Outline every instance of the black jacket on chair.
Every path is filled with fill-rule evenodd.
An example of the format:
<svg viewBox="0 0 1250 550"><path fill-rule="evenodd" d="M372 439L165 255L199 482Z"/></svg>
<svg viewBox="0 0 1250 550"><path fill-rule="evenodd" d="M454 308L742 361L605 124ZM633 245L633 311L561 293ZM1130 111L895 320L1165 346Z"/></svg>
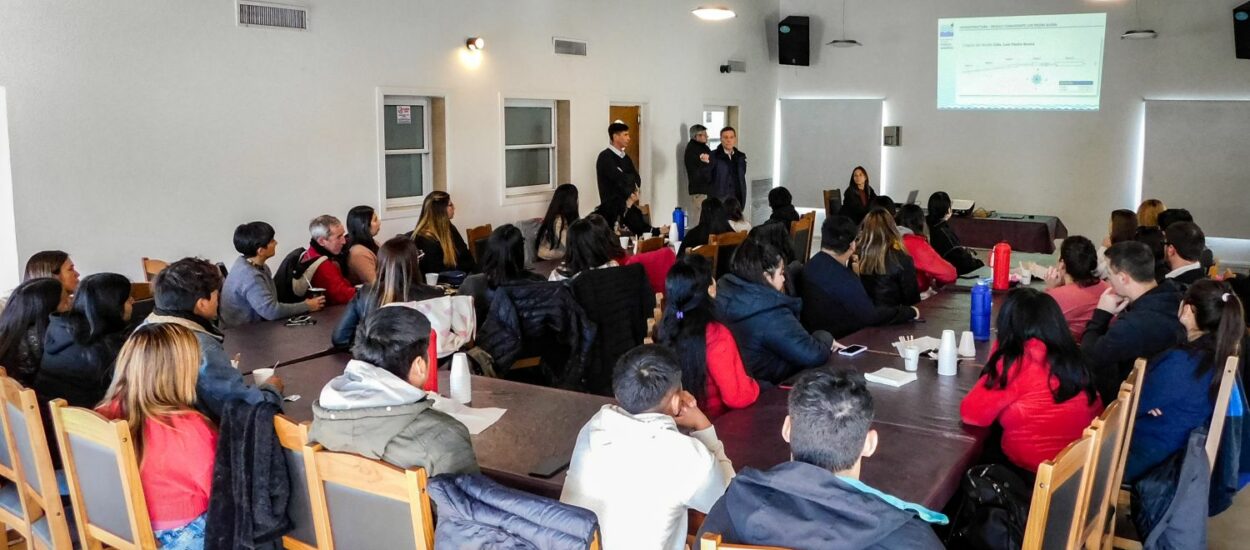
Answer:
<svg viewBox="0 0 1250 550"><path fill-rule="evenodd" d="M960 240L947 221L942 221L930 227L930 243L942 258L951 263L959 275L965 275L986 265L980 259L976 258L972 251L962 246Z"/></svg>
<svg viewBox="0 0 1250 550"><path fill-rule="evenodd" d="M920 297L914 261L910 256L900 251L893 250L888 253L886 261L887 274L860 274L860 278L865 290L874 303L879 306L911 306L920 302Z"/></svg>
<svg viewBox="0 0 1250 550"><path fill-rule="evenodd" d="M641 344L646 336L647 319L651 317L655 304L655 296L641 264L588 270L567 281L576 299L588 317L598 328L587 362L583 378L585 390L601 395L612 395L612 372L617 360L627 351Z"/></svg>
<svg viewBox="0 0 1250 550"><path fill-rule="evenodd" d="M220 417L219 436L209 503L205 550L247 548L282 549L281 536L291 531L294 526L287 512L288 501L291 497L291 489L285 454L274 429L274 416L281 413L280 405L268 402L252 404L236 399L225 403Z"/></svg>
<svg viewBox="0 0 1250 550"><path fill-rule="evenodd" d="M71 406L93 408L102 400L113 378L115 361L123 344L130 333L130 327L105 335L93 342L83 343L75 341L67 315L55 314L51 317L45 336L41 366L35 379L34 388L42 402L58 398L65 399Z"/></svg>
<svg viewBox="0 0 1250 550"><path fill-rule="evenodd" d="M564 282L538 282L534 283L508 283L496 288L489 312L478 333L477 345L491 356L497 372L504 375L516 360L535 355L541 355L540 371L548 385L567 389L580 389L583 370L596 334L596 326L589 319Z"/></svg>
<svg viewBox="0 0 1250 550"><path fill-rule="evenodd" d="M865 192L869 203L862 201L858 192L853 184L844 189L843 201L839 214L848 217L857 224L861 223L869 210L871 201L878 195L870 184L865 184Z"/></svg>

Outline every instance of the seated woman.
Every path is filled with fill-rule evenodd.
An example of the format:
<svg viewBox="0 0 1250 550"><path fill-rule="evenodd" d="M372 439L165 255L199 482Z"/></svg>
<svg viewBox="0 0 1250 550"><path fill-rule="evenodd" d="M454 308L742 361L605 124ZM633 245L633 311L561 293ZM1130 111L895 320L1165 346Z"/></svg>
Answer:
<svg viewBox="0 0 1250 550"><path fill-rule="evenodd" d="M487 318L496 289L505 284L545 281L545 279L525 268L525 244L521 231L513 225L507 224L493 230L482 251L481 273L468 276L458 290L459 295L472 297L476 313L476 321L479 329Z"/></svg>
<svg viewBox="0 0 1250 550"><path fill-rule="evenodd" d="M325 305L325 296L320 296L295 303L283 303L279 301L273 275L266 262L276 254L277 243L273 227L265 222L257 221L239 225L234 232L233 240L234 248L242 255L235 260L226 277L220 295L220 317L223 327L234 327L267 320L274 320L321 310Z"/></svg>
<svg viewBox="0 0 1250 550"><path fill-rule="evenodd" d="M803 270L803 263L797 256L788 224L778 223L765 223L750 230L747 239L762 244L767 244L780 252L785 263L785 272L786 278L784 292L789 296L799 296L799 290L796 286L800 282L795 275Z"/></svg>
<svg viewBox="0 0 1250 550"><path fill-rule="evenodd" d="M196 407L196 387L200 362L200 345L190 329L171 323L158 323L140 326L122 347L117 363L117 373L97 411L109 419L127 419L138 460L140 480L147 503L149 519L160 548L181 549L203 548L218 436L216 428Z"/></svg>
<svg viewBox="0 0 1250 550"><path fill-rule="evenodd" d="M626 201L626 207L622 212L610 209L605 209L602 205L593 212L605 218L610 227L622 226L635 236L657 236L668 233L668 225L656 227L651 225L638 206L640 199L639 192L636 188Z"/></svg>
<svg viewBox="0 0 1250 550"><path fill-rule="evenodd" d="M422 273L439 273L447 271L476 272L476 264L458 228L451 222L455 215L455 206L448 193L441 191L433 191L427 195L423 203L421 216L414 230L410 235L423 255L419 262Z"/></svg>
<svg viewBox="0 0 1250 550"><path fill-rule="evenodd" d="M602 248L607 251L610 258L619 262L624 260L629 254L620 244L620 238L602 216L592 213L585 218L592 226Z"/></svg>
<svg viewBox="0 0 1250 550"><path fill-rule="evenodd" d="M57 398L65 399L71 406L92 407L99 403L114 376L114 363L132 327L131 320L133 300L130 296L130 282L125 276L112 273L99 273L83 278L70 310L65 313L52 316L45 337L42 364L33 386L42 402Z"/></svg>
<svg viewBox="0 0 1250 550"><path fill-rule="evenodd" d="M564 258L566 252L567 230L569 225L580 219L578 201L578 190L576 186L566 183L557 187L536 235L537 246L536 251L538 258L545 260L560 260Z"/></svg>
<svg viewBox="0 0 1250 550"><path fill-rule="evenodd" d="M730 272L719 280L715 300L723 321L733 333L748 373L754 378L776 384L804 369L822 365L828 360L835 343L831 335L821 330L810 335L799 321L802 300L784 294L786 280L784 259L780 251L772 246L748 239L737 250L732 259Z"/></svg>
<svg viewBox="0 0 1250 550"><path fill-rule="evenodd" d="M866 170L862 166L858 166L853 169L850 180L844 194L841 208L838 213L851 219L857 224L861 223L871 207L871 201L877 195L872 187Z"/></svg>
<svg viewBox="0 0 1250 550"><path fill-rule="evenodd" d="M378 243L374 240L380 229L380 219L372 207L365 205L352 207L347 216L346 221L348 256L347 260L348 270L347 274L349 281L354 285L367 284L376 281Z"/></svg>
<svg viewBox="0 0 1250 550"><path fill-rule="evenodd" d="M612 257L612 251L607 248L601 231L597 231L591 221L584 219L573 223L568 230L567 252L564 260L558 268L551 272L548 281L560 281L572 279L584 271L619 266L617 260Z"/></svg>
<svg viewBox="0 0 1250 550"><path fill-rule="evenodd" d="M898 219L898 228L902 235L903 244L914 261L917 278L918 289L921 293L954 283L957 278L957 271L951 263L942 258L930 244L924 233L925 227L924 213L919 205L909 204L900 207Z"/></svg>
<svg viewBox="0 0 1250 550"><path fill-rule="evenodd" d="M1041 462L1052 458L1071 442L1081 437L1084 430L1103 408L1095 390L1092 372L1071 334L1055 300L1033 288L1018 288L1009 293L998 315L996 345L982 372L981 379L964 398L960 406L961 418L965 424L987 427L997 423L1002 428L1001 451L1013 466L1034 474Z"/></svg>
<svg viewBox="0 0 1250 550"><path fill-rule="evenodd" d="M30 257L25 265L23 281L44 277L51 277L59 280L70 294L76 293L78 287L80 276L73 262L67 253L57 250L38 252Z"/></svg>
<svg viewBox="0 0 1250 550"><path fill-rule="evenodd" d="M1139 226L1134 235L1133 240L1148 245L1155 259L1155 276L1156 282L1161 283L1166 279L1166 274L1172 270L1167 261L1165 252L1166 238L1163 230L1156 226ZM1106 248L1100 247L1096 249L1099 260L1099 266L1095 273L1101 277L1105 276L1106 258L1102 255Z"/></svg>
<svg viewBox="0 0 1250 550"><path fill-rule="evenodd" d="M1220 380L1219 376L1228 357L1235 355L1246 333L1243 318L1244 314L1241 300L1223 282L1203 279L1190 286L1182 300L1179 318L1187 333L1187 342L1153 358L1147 366L1131 442L1124 473L1124 482L1133 482L1185 447L1190 432L1210 421Z"/></svg>
<svg viewBox="0 0 1250 550"><path fill-rule="evenodd" d="M1159 227L1158 217L1160 213L1167 209L1163 202L1158 199L1145 199L1139 206L1136 214L1139 227Z"/></svg>
<svg viewBox="0 0 1250 550"><path fill-rule="evenodd" d="M857 266L861 281L874 304L888 306L913 306L920 301L917 272L914 262L903 244L901 236L889 212L877 209L865 215L857 245L859 261Z"/></svg>
<svg viewBox="0 0 1250 550"><path fill-rule="evenodd" d="M380 247L378 255L378 277L374 283L362 287L348 305L345 313L331 336L333 346L337 348L348 348L353 343L358 327L368 316L379 308L388 304L423 300L445 296L441 289L425 284L419 264L420 253L415 244L405 236L399 236L388 240Z"/></svg>
<svg viewBox="0 0 1250 550"><path fill-rule="evenodd" d="M1108 287L1107 283L1101 280L1096 273L1098 261L1096 249L1090 240L1081 236L1073 236L1064 240L1060 248L1060 258L1057 266L1049 269L1045 277L1046 291L1057 302L1074 338L1080 340L1102 294Z"/></svg>
<svg viewBox="0 0 1250 550"><path fill-rule="evenodd" d="M929 199L926 219L929 229L929 235L932 246L943 258L954 266L959 275L965 275L986 265L971 250L963 246L948 222L953 213L951 199L947 193L939 191L932 194Z"/></svg>
<svg viewBox="0 0 1250 550"><path fill-rule="evenodd" d="M1110 217L1108 233L1103 240L1097 250L1097 255L1099 262L1097 272L1102 279L1108 276L1106 250L1115 244L1135 239L1138 235L1138 221L1135 211L1124 209L1112 210ZM1169 271L1162 254L1163 246L1163 235L1161 230L1155 238L1145 237L1141 240L1154 250L1157 243L1159 253L1155 255L1157 280L1162 281L1162 275ZM1153 233L1148 230L1147 234Z"/></svg>
<svg viewBox="0 0 1250 550"><path fill-rule="evenodd" d="M728 328L716 319L715 305L716 283L712 278L710 262L702 256L690 255L672 267L666 278L666 304L658 331L658 343L675 350L681 362L683 387L692 393L707 415L713 419L731 409L745 408L755 402L759 394L758 383L746 374L736 342Z"/></svg>
<svg viewBox="0 0 1250 550"><path fill-rule="evenodd" d="M798 221L800 217L792 203L793 199L792 194L784 187L775 187L768 192L768 200L769 206L772 212L769 219L766 223L782 223L788 230L791 223Z"/></svg>
<svg viewBox="0 0 1250 550"><path fill-rule="evenodd" d="M723 204L719 199L713 197L704 200L701 206L699 224L687 231L678 253L680 257L689 249L708 244L710 236L734 231L731 227Z"/></svg>
<svg viewBox="0 0 1250 550"><path fill-rule="evenodd" d="M4 310L0 314L0 365L6 369L8 375L27 387L32 386L42 363L43 345L50 315L68 310L71 296L59 280L47 277L39 277L21 283L13 292Z"/></svg>
<svg viewBox="0 0 1250 550"><path fill-rule="evenodd" d="M750 221L744 219L743 207L740 201L735 197L729 197L722 201L731 227L733 232L748 231L752 228Z"/></svg>

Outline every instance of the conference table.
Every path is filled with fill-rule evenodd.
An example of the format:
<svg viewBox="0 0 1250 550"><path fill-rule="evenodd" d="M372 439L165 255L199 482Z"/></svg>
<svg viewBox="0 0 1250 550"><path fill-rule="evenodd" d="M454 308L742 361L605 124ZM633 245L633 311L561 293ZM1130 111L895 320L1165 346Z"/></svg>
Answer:
<svg viewBox="0 0 1250 550"><path fill-rule="evenodd" d="M328 306L320 311L308 315L315 320L314 324L295 326L287 326L285 319L256 323L225 329L223 345L228 356L232 358L239 355L239 370L246 375L259 368L280 367L332 352L331 335L347 310L347 305Z"/></svg>
<svg viewBox="0 0 1250 550"><path fill-rule="evenodd" d="M1067 228L1058 217L1041 215L998 213L984 218L968 216L951 217L948 223L963 245L968 247L988 249L1003 241L1008 242L1015 251L1051 254L1055 251L1054 240L1068 237Z"/></svg>

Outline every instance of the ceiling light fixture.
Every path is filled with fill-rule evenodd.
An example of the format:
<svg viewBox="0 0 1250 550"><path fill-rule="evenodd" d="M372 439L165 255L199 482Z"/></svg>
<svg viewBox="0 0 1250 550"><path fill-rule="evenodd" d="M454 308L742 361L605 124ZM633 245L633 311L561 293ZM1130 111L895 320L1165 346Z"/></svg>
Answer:
<svg viewBox="0 0 1250 550"><path fill-rule="evenodd" d="M720 21L730 19L736 17L736 13L728 8L718 7L698 7L690 13L703 20L710 21Z"/></svg>
<svg viewBox="0 0 1250 550"><path fill-rule="evenodd" d="M483 38L479 37L471 37L466 40L466 48L470 51L482 51L485 47L485 42Z"/></svg>
<svg viewBox="0 0 1250 550"><path fill-rule="evenodd" d="M1140 13L1140 0L1134 0L1134 4L1136 13L1137 25L1137 29L1132 29L1125 32L1120 37L1122 40L1127 39L1135 40L1146 39L1153 39L1157 37L1158 33L1151 29L1143 29Z"/></svg>
<svg viewBox="0 0 1250 550"><path fill-rule="evenodd" d="M846 38L846 1L843 0L842 5L842 30L841 37L825 44L840 48L845 48L861 46L863 44L856 40Z"/></svg>

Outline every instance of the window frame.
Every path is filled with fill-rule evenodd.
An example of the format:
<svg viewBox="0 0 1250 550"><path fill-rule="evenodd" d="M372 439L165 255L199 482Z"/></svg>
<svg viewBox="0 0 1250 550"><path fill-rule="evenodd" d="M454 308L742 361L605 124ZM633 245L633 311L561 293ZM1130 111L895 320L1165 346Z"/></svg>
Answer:
<svg viewBox="0 0 1250 550"><path fill-rule="evenodd" d="M558 156L559 130L557 99L508 98L504 98L501 114L502 174L501 186L504 199L533 195L552 192L558 184L559 178ZM551 140L548 144L507 145L507 111L508 107L529 107L546 108L550 110ZM548 149L550 179L549 183L508 188L507 152L514 150L539 150Z"/></svg>
<svg viewBox="0 0 1250 550"><path fill-rule="evenodd" d="M726 126L730 125L729 114L731 105L705 105L702 110L700 124L707 125L707 113L716 112L722 113L723 119ZM720 145L719 129L714 133L712 128L708 128L708 141L707 145L714 150Z"/></svg>
<svg viewBox="0 0 1250 550"><path fill-rule="evenodd" d="M425 197L433 188L433 163L431 101L430 96L397 91L379 90L377 113L378 119L379 201L384 212L393 214L397 211L408 210L420 207ZM423 138L424 149L402 149L390 150L386 149L386 107L400 105L422 106ZM395 198L387 198L386 161L388 156L420 154L422 170L421 194L414 196Z"/></svg>

